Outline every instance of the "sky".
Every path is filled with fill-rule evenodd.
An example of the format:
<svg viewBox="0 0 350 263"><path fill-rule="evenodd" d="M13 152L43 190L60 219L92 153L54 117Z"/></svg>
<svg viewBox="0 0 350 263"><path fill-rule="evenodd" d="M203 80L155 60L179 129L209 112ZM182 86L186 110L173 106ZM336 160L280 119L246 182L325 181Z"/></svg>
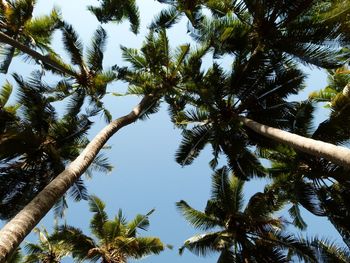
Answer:
<svg viewBox="0 0 350 263"><path fill-rule="evenodd" d="M114 168L110 175L95 174L92 180L85 180L90 194L94 194L101 198L106 204L106 210L112 219L120 207L130 221L138 213L144 214L153 208L157 209L150 217L150 230L140 234L160 237L163 242L174 246L174 250L167 250L158 256L151 256L137 262L171 263L184 262L214 262L218 255L213 253L212 257L202 258L196 256L187 251L182 256L178 256L178 249L186 239L198 232L187 224L176 209L175 202L185 200L196 209L203 210L210 195L211 171L208 163L211 158L210 153L207 148L191 166L182 167L175 162L174 155L181 138L180 131L174 128L164 106L159 113L152 115L147 121L139 121L120 130L108 143L111 149L103 151ZM120 45L136 48L140 47L147 31L147 25L151 22L154 15L164 6L153 0L138 0L141 14L141 29L140 34L136 36L130 32L128 23L102 25L108 32L109 37L104 63L107 68L116 64L121 65L127 65L121 60ZM86 10L86 5L97 5L99 1L85 0L62 0L58 1L46 0L39 0L35 14L47 14L54 5L61 8L64 19L71 23L79 34L84 44L88 45L92 35L98 24L97 19ZM69 201L69 208L64 220L69 224L82 229L87 234L91 215L86 202L73 203ZM127 113L136 105L140 98L134 97L117 97L108 94L104 100L114 119ZM316 234L339 240L339 236L325 219L314 217L305 212L306 218L309 224L308 235ZM305 99L310 91L323 88L326 84L325 75L312 68L305 68L309 75L306 85L306 90L299 98ZM186 33L186 21L182 21L179 25L168 31L171 47L192 41ZM254 181L247 182L245 192L247 201L254 192L263 190L264 181ZM23 61L17 59L10 67L10 72L30 72L31 66L24 65ZM102 118L95 120L95 124L89 134L91 139L105 124ZM53 216L51 212L38 224L49 229L53 226ZM112 92L124 92L126 87L125 83L116 82L107 89ZM54 48L62 51L60 36L56 35L54 39ZM31 235L28 240L34 241L36 236ZM1 84L4 80L4 76L0 76ZM70 258L63 262L73 262ZM47 79L48 83L54 79ZM322 119L322 111L319 118Z"/></svg>

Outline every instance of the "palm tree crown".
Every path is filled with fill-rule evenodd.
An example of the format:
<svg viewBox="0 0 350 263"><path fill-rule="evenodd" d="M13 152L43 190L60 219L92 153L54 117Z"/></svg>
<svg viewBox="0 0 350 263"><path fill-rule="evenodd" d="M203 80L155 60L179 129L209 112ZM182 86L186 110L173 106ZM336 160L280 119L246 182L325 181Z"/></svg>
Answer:
<svg viewBox="0 0 350 263"><path fill-rule="evenodd" d="M212 184L211 197L208 201L204 212L199 211L194 209L184 201L177 202L177 206L187 221L197 229L206 231L211 230L213 231L197 235L185 241L184 245L180 249L181 254L185 248L198 255L204 256L211 252L221 252L217 263L228 262L292 262L292 258L296 257L307 262L330 262L326 260L337 254L332 252L332 244L316 238L310 240L306 240L294 236L285 232L286 221L281 218L274 217L273 214L281 208L282 203L277 200L272 192L256 193L249 200L245 208L243 208L243 187L244 183L232 174L229 178L228 171L225 167L216 171L212 177ZM345 250L339 249L338 262L345 262L349 259L349 255ZM314 251L319 250L319 254Z"/></svg>
<svg viewBox="0 0 350 263"><path fill-rule="evenodd" d="M91 231L96 239L85 235L80 229L70 226L65 225L60 227L55 238L70 246L73 257L78 260L87 260L96 261L100 258L103 263L125 263L130 258L138 259L151 254L158 254L165 249L165 245L157 237L138 237L138 229L147 230L149 226L149 221L148 217L152 214L154 210L152 210L145 215L138 215L132 220L128 222L120 209L114 220L109 220L107 215L104 209L105 205L97 196L91 196L89 201L90 211L94 213L90 225Z"/></svg>

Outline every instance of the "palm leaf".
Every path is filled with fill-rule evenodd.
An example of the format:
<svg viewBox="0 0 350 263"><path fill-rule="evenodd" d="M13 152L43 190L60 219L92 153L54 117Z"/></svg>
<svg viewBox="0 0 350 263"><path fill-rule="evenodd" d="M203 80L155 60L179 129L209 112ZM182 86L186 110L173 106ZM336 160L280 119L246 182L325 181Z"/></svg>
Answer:
<svg viewBox="0 0 350 263"><path fill-rule="evenodd" d="M138 33L140 23L139 12L137 5L135 0L102 0L100 7L88 6L88 10L92 12L101 23L107 23L111 21L121 23L124 19L128 19L131 24L131 30L134 34Z"/></svg>
<svg viewBox="0 0 350 263"><path fill-rule="evenodd" d="M185 202L185 201L182 200L178 202L177 201L176 206L188 222L192 225L197 229L203 230L207 230L213 228L214 228L219 225L220 225L220 223L216 218L211 215L207 215L207 214L194 209Z"/></svg>
<svg viewBox="0 0 350 263"><path fill-rule="evenodd" d="M5 107L6 103L8 102L9 98L12 93L13 89L13 87L7 80L6 82L2 87L0 90L0 104L2 108Z"/></svg>
<svg viewBox="0 0 350 263"><path fill-rule="evenodd" d="M155 209L151 209L147 214L143 215L137 215L133 220L128 223L127 227L127 231L126 236L129 237L134 237L136 236L136 232L138 228L144 230L146 232L149 226L149 221L148 217L155 211Z"/></svg>
<svg viewBox="0 0 350 263"><path fill-rule="evenodd" d="M191 164L208 142L211 135L211 126L208 124L200 126L196 126L190 130L183 130L183 138L179 147L176 153L176 160L179 164L183 165L187 165Z"/></svg>
<svg viewBox="0 0 350 263"><path fill-rule="evenodd" d="M107 35L106 31L101 27L99 27L95 32L94 37L93 35L91 47L87 50L87 61L90 68L91 69L97 72L102 70L103 66L102 67L103 57L103 53L105 48Z"/></svg>
<svg viewBox="0 0 350 263"><path fill-rule="evenodd" d="M177 7L169 7L171 8L161 10L161 12L157 15L155 17L149 27L152 30L156 30L162 28L169 28L173 26L175 24L181 19L182 15L176 8Z"/></svg>
<svg viewBox="0 0 350 263"><path fill-rule="evenodd" d="M69 191L70 196L74 199L73 200L77 202L83 200L88 200L88 194L87 189L82 179L79 178L70 188Z"/></svg>
<svg viewBox="0 0 350 263"><path fill-rule="evenodd" d="M89 201L89 205L90 211L94 213L93 217L90 223L90 227L92 231L97 237L102 238L104 237L103 225L107 222L108 218L107 214L104 210L105 208L105 204L96 196L90 196Z"/></svg>
<svg viewBox="0 0 350 263"><path fill-rule="evenodd" d="M84 66L83 55L83 45L79 38L77 33L73 28L72 26L66 23L62 23L61 29L63 34L63 43L65 48L69 54L71 58L71 64L79 66L82 70Z"/></svg>

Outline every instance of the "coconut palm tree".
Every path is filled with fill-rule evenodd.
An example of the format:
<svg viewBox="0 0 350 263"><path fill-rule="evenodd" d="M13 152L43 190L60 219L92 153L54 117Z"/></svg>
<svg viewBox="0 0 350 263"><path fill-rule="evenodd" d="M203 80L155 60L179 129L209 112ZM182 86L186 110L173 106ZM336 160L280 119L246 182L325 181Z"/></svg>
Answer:
<svg viewBox="0 0 350 263"><path fill-rule="evenodd" d="M336 67L344 62L339 60L339 48L349 40L346 33L347 20L345 18L350 9L341 0L339 4L329 5L320 4L313 1L286 1L282 2L270 1L238 1L230 3L223 1L192 1L192 6L188 5L184 10L184 1L160 1L172 4L176 10L181 11L186 14L190 12L200 12L201 7L205 7L211 11L211 15L208 19L202 14L198 23L194 24L193 35L199 41L214 48L216 56L221 55L234 54L233 66L234 70L231 79L227 85L227 91L223 92L229 98L236 97L236 101L226 103L235 106L242 104L240 108L248 106L243 100L256 100L251 105L266 103L262 94L254 94L257 86L266 84L256 82L263 80L256 77L257 65L261 68L258 72L261 74L265 66L265 73L269 72L269 61L280 61L291 59L326 68ZM272 125L261 118L264 114L259 114L255 119L243 112L234 112L238 110L233 108L223 111L232 111L241 124L251 130L246 133L263 135L268 138L288 145L312 155L328 159L341 165L349 167L350 154L349 150L342 147L334 147L329 144L294 135L276 128L282 127ZM276 87L270 86L270 92L266 88L264 96L270 95L284 86L280 85ZM160 26L165 24L167 14L159 16ZM211 83L217 87L213 89L223 88L218 80ZM288 64L278 70L280 71L287 70L286 76L290 72ZM192 97L201 96L198 91L188 90L194 93ZM198 103L192 103L199 108L203 106ZM204 145L205 139L202 139L200 145ZM326 27L324 34L319 33ZM281 103L276 103L277 107L281 107ZM247 87L247 83L251 83L251 87ZM205 133L205 127L200 129ZM172 17L169 21L176 21ZM286 120L284 116L278 118ZM206 97L213 95L209 93ZM275 107L270 104L270 108ZM216 118L213 113L212 118ZM235 137L230 140L234 141ZM191 104L191 100L187 103Z"/></svg>
<svg viewBox="0 0 350 263"><path fill-rule="evenodd" d="M279 146L273 150L269 149L259 149L259 156L272 162L271 166L268 170L269 176L274 180L267 188L268 191L272 191L277 195L280 200L285 200L290 206L289 212L297 226L302 229L306 229L306 224L300 214L299 206L302 206L315 215L328 217L339 233L343 238L344 242L349 246L349 225L347 219L349 215L349 205L346 197L349 191L349 186L348 171L342 167L331 163L326 160L319 159L285 146ZM316 138L334 143L347 143L349 140L349 134L347 125L348 119L348 114L345 106L343 111L339 111L337 106L339 103L339 99L332 99L330 117L322 122L315 128L314 112L316 103L309 101L301 103L293 121L294 125L293 132L304 136ZM333 136L330 136L329 131L334 131Z"/></svg>
<svg viewBox="0 0 350 263"><path fill-rule="evenodd" d="M22 262L27 263L60 263L63 258L69 256L70 253L68 245L58 240L53 239L55 233L50 235L45 228L42 229L36 228L34 230L37 234L39 238L39 244L31 243L25 243L26 256L24 257Z"/></svg>
<svg viewBox="0 0 350 263"><path fill-rule="evenodd" d="M177 202L177 206L187 221L197 229L206 231L211 230L210 232L199 234L185 241L184 245L180 249L181 254L185 248L200 256L205 256L211 252L219 252L220 256L217 262L292 262L293 257L297 257L301 260L308 262L331 262L327 260L337 254L330 251L337 247L324 240L315 239L305 240L286 233L284 229L286 222L281 218L274 217L273 214L281 208L281 204L272 192L256 193L249 200L245 208L243 208L243 187L244 183L232 174L228 177L228 169L224 167L216 171L212 177L212 184L211 197L208 201L204 213L193 208L184 201ZM346 262L349 258L349 253L339 247L336 252L342 252L337 255L337 262Z"/></svg>
<svg viewBox="0 0 350 263"><path fill-rule="evenodd" d="M65 115L60 119L57 118L56 112L49 100L45 95L49 88L42 83L40 74L36 73L29 81L25 81L18 75L13 75L19 87L19 99L18 104L22 106L17 110L17 114L13 117L14 121L9 125L2 129L0 147L1 151L0 158L1 165L0 172L0 179L1 183L0 192L1 197L0 212L1 218L6 219L10 218L14 215L51 181L59 173L64 170L66 164L80 154L80 149L85 147L87 143L86 134L91 125L88 115L79 114L81 103L72 100ZM82 181L79 180L74 183L72 193L76 200L87 198L86 190ZM105 165L106 170L111 168ZM3 98L5 102L5 96Z"/></svg>
<svg viewBox="0 0 350 263"><path fill-rule="evenodd" d="M157 237L140 237L137 230L147 230L149 226L149 217L154 211L154 209L143 215L138 215L132 220L128 222L120 209L114 220L109 220L105 210L105 205L97 196L91 196L89 200L90 211L94 213L90 225L91 231L96 239L85 235L80 229L66 225L59 227L58 232L54 234L54 239L70 248L73 257L80 262L82 260L89 260L96 261L99 259L104 263L126 263L129 258L138 259L151 254L158 254L165 249L165 245Z"/></svg>
<svg viewBox="0 0 350 263"><path fill-rule="evenodd" d="M190 61L190 57L199 57L203 52L198 51L189 57L189 45L180 46L175 55L176 59L172 58L168 41L165 34L161 35L151 34L142 48L142 53L135 57L134 50L126 49L124 56L131 58L127 61L134 61L131 66L135 71L134 73L131 69L119 68L120 77L126 80L132 84L130 92L144 95L141 101L130 113L115 120L110 123L95 136L76 159L62 172L53 180L24 208L0 231L0 245L2 253L0 255L0 262L5 260L31 230L77 180L86 170L91 164L98 153L102 148L109 138L122 128L156 111L160 99L170 90L170 95L164 98L172 101L176 91L175 86L181 86L181 68ZM159 70L164 74L168 74L166 78L154 78L159 75ZM142 57L143 63L139 64L136 62Z"/></svg>
<svg viewBox="0 0 350 263"><path fill-rule="evenodd" d="M2 54L0 69L3 74L7 72L13 57L16 55L16 50L26 53L26 50L39 50L43 52L51 51L50 45L52 33L58 28L60 19L59 10L53 9L49 15L41 16L34 18L32 14L36 1L34 0L19 0L13 1L3 0L0 4L0 25L1 23L0 38ZM35 56L34 59L38 59Z"/></svg>
<svg viewBox="0 0 350 263"><path fill-rule="evenodd" d="M190 31L195 39L205 43L210 42L218 54L231 53L236 54L241 51L250 52L249 60L265 52L272 56L284 54L321 67L333 67L342 64L335 58L339 57L337 42L343 45L349 41L347 31L349 27L347 17L350 11L347 0L330 3L326 1L257 1L211 1L207 0L201 1L165 0L159 0L159 2L169 4L170 8L160 13L152 24L152 28L169 27L178 21L179 16L186 15L191 23ZM205 14L209 10L210 16Z"/></svg>

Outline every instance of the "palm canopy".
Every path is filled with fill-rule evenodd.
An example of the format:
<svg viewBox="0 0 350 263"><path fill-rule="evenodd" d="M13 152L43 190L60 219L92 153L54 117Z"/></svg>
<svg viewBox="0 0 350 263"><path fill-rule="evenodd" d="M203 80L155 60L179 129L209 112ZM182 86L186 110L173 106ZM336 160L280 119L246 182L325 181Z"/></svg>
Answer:
<svg viewBox="0 0 350 263"><path fill-rule="evenodd" d="M129 67L120 68L116 67L119 78L129 83L128 94L145 95L151 94L154 98L154 103L143 113L143 117L158 111L160 102L164 100L169 103L169 110L173 112L173 108L180 107L184 103L181 97L185 88L184 83L191 77L185 73L183 69L193 62L196 63L198 59L205 54L206 49L199 48L198 50L191 51L189 44L180 45L172 51L166 31L164 29L157 32L151 30L146 38L146 40L140 50L121 46L123 59L130 63Z"/></svg>
<svg viewBox="0 0 350 263"><path fill-rule="evenodd" d="M50 235L45 228L42 229L36 228L33 230L38 234L39 240L39 244L30 243L26 243L24 247L26 251L26 255L23 259L22 263L39 263L43 262L58 263L65 257L69 256L69 247L64 243L54 239L55 233Z"/></svg>
<svg viewBox="0 0 350 263"><path fill-rule="evenodd" d="M208 43L215 48L217 54L231 53L236 54L248 50L250 63L254 62L254 58L260 54L266 52L273 56L287 55L308 64L313 64L320 67L333 68L342 63L338 61L340 46L346 46L350 39L348 35L349 23L347 18L350 12L348 0L340 1L293 1L289 0L283 1L212 1L208 0L202 1L162 0L158 2L170 4L170 8L161 12L152 24L152 28L163 27L169 27L178 21L178 17L184 14L188 17L192 25L190 29L193 37L203 43ZM206 11L210 10L210 16Z"/></svg>
<svg viewBox="0 0 350 263"><path fill-rule="evenodd" d="M154 254L158 254L166 248L159 238L153 237L139 237L139 230L147 230L149 226L149 216L153 213L154 209L143 215L138 215L132 220L128 222L120 209L117 215L113 220L108 219L107 213L105 211L105 205L97 196L91 196L89 202L90 211L94 213L90 223L90 229L96 239L85 235L80 229L68 225L61 226L55 236L56 239L59 240L70 247L73 257L77 260L88 260L96 262L99 259L107 263L124 263L130 258L138 259L147 255Z"/></svg>
<svg viewBox="0 0 350 263"><path fill-rule="evenodd" d="M79 155L80 151L88 142L86 134L92 123L89 119L89 115L85 114L79 114L82 105L78 102L72 101L63 117L59 118L49 99L45 94L51 89L41 81L41 76L38 72L27 81L23 80L19 75L13 75L19 87L19 97L18 102L21 107L19 107L13 121L1 131L0 153L1 171L0 179L1 183L0 191L1 195L1 218L10 218L39 192L45 186L63 170L68 162L74 159ZM77 199L86 198L86 190L81 181L77 181L72 195Z"/></svg>
<svg viewBox="0 0 350 263"><path fill-rule="evenodd" d="M0 4L0 20L1 28L0 32L3 33L26 46L34 49L38 49L42 51L51 51L50 45L52 33L58 28L60 20L60 15L58 9L53 9L50 14L33 18L32 14L37 0L18 0L14 1L4 0ZM13 57L16 55L16 48L3 43L0 44L1 51L1 58L0 71L4 73L7 72Z"/></svg>
<svg viewBox="0 0 350 263"><path fill-rule="evenodd" d="M285 146L280 146L272 150L260 149L259 156L268 159L272 162L272 166L268 170L269 175L274 181L266 188L270 191L274 191L280 200L284 200L291 205L289 211L294 220L295 224L302 229L306 228L306 224L300 214L299 207L301 205L312 213L318 216L327 216L343 238L344 242L349 246L350 229L348 224L349 206L346 196L349 192L349 186L348 171L342 167L329 162L327 160L315 158L311 156ZM347 143L349 140L349 135L347 123L348 119L347 106L343 107L341 111L335 106L340 104L341 100L337 99L333 99L329 116L326 120L322 122L316 127L314 118L315 108L315 103L311 101L306 101L300 104L297 111L296 117L293 121L294 125L294 132L304 136L311 137L334 143ZM337 94L338 98L342 98L343 94Z"/></svg>
<svg viewBox="0 0 350 263"><path fill-rule="evenodd" d="M51 57L53 60L69 69L73 73L70 77L60 80L53 91L52 99L61 100L69 96L73 97L73 100L84 101L88 97L89 103L92 107L91 111L94 112L103 111L102 112L107 122L111 121L112 117L107 109L106 110L101 100L106 93L107 85L116 79L116 75L110 70L104 71L103 66L104 53L107 37L106 31L101 26L96 30L91 41L91 45L87 48L84 57L84 49L77 33L72 26L65 22L61 22L60 27L62 34L62 40L65 48L70 58L70 62L71 66L62 61L57 54L52 53Z"/></svg>
<svg viewBox="0 0 350 263"><path fill-rule="evenodd" d="M264 176L264 170L256 156L252 151L254 145L260 146L268 145L274 148L277 144L270 140L265 139L246 128L241 124L238 116L244 116L274 127L289 129L290 121L294 117L296 104L287 101L287 97L291 94L295 94L303 88L304 75L290 60L277 61L264 56L251 69L249 76L244 76L241 71L245 66L241 62L243 58L237 57L231 71L226 72L216 64L204 73L201 69L201 61L199 60L185 68L183 75L190 76L185 83L186 88L182 95L185 102L172 112L172 118L176 125L183 129L183 139L176 155L176 161L183 165L190 164L208 143L212 146L214 157L210 164L215 167L221 154L227 157L230 166L240 178L248 178L252 176Z"/></svg>
<svg viewBox="0 0 350 263"><path fill-rule="evenodd" d="M202 230L210 230L214 231L197 235L185 241L184 246L179 250L188 249L199 256L204 256L211 252L221 252L218 262L284 262L288 261L288 252L296 255L308 261L316 262L312 249L308 248L301 240L283 232L285 222L280 218L273 217L273 213L280 209L280 204L274 199L273 195L268 195L264 193L257 193L251 197L244 209L243 190L244 183L232 174L229 177L227 168L221 168L214 173L212 177L212 184L211 197L208 201L204 212L199 211L194 209L184 201L177 202L177 206L188 222L196 228Z"/></svg>
<svg viewBox="0 0 350 263"><path fill-rule="evenodd" d="M243 190L244 183L232 174L228 176L228 169L224 167L216 171L212 177L211 197L208 201L204 213L193 208L184 201L177 202L177 207L189 223L197 229L206 231L212 230L203 234L199 234L185 241L184 245L180 249L181 254L185 248L200 256L204 256L212 252L220 252L218 262L292 262L294 256L306 262L328 262L331 257L338 262L346 262L349 258L349 253L326 240L315 239L305 240L286 233L284 229L286 222L281 218L274 217L274 213L280 209L282 204L272 192L256 193L249 200L244 209Z"/></svg>

